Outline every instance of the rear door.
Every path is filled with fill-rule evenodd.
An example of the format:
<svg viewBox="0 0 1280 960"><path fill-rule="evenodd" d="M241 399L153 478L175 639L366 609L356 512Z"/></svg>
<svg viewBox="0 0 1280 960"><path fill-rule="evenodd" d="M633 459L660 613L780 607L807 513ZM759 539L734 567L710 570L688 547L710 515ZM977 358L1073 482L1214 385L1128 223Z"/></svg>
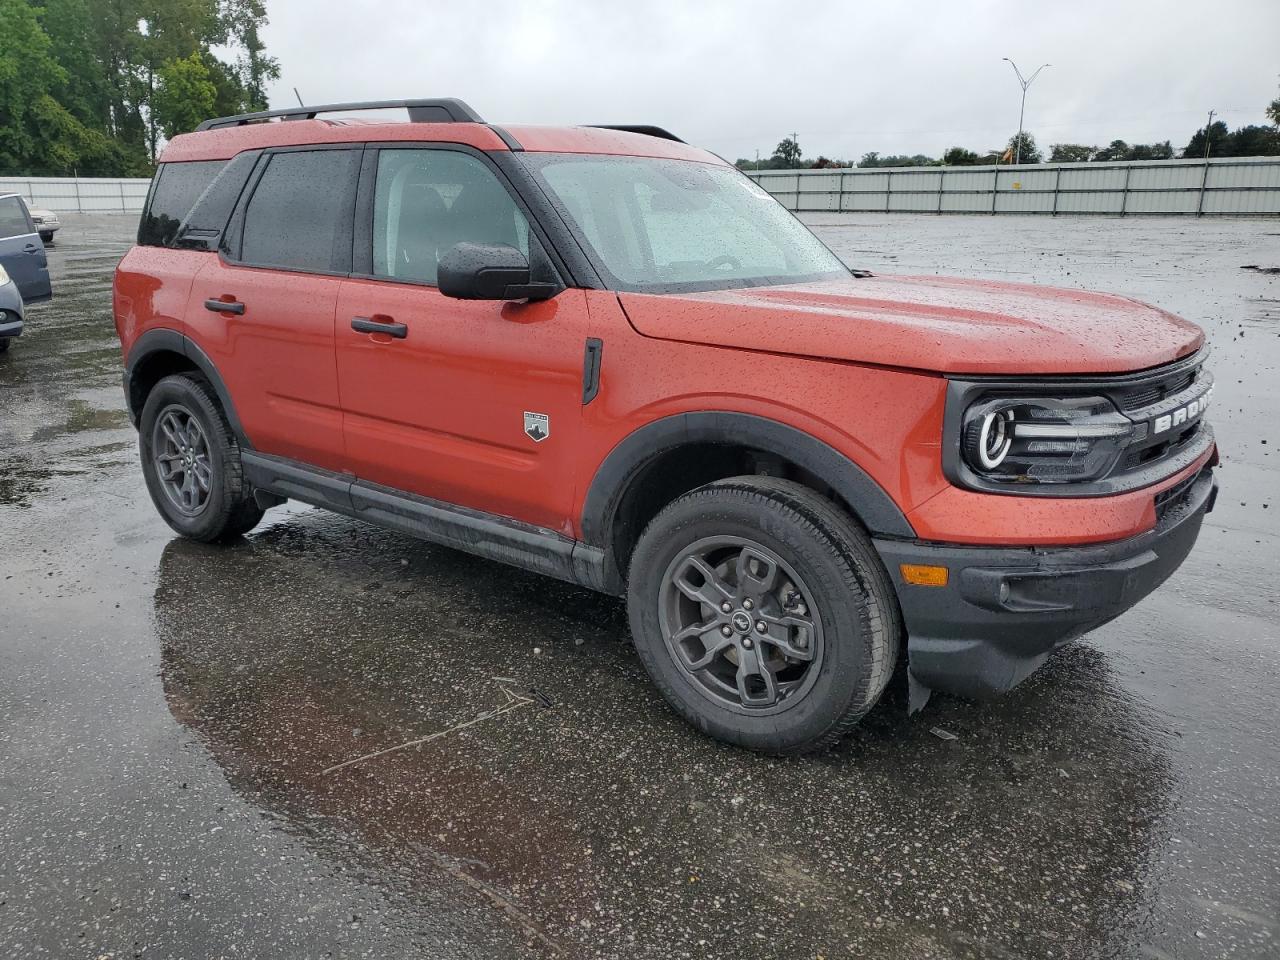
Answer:
<svg viewBox="0 0 1280 960"><path fill-rule="evenodd" d="M45 250L22 198L16 195L0 197L0 263L15 283L26 304L49 300L52 294Z"/></svg>
<svg viewBox="0 0 1280 960"><path fill-rule="evenodd" d="M335 312L340 285L351 269L351 222L362 148L311 147L268 151L261 158L226 229L220 254L211 258L194 280L186 314L188 335L202 347L225 381L248 439L257 450L336 471L346 469L334 350Z"/></svg>

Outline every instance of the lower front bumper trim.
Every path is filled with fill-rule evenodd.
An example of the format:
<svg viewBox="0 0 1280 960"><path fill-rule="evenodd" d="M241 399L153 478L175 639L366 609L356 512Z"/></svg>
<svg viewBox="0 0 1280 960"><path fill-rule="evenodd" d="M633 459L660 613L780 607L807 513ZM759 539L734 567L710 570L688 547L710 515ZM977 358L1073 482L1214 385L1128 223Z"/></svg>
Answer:
<svg viewBox="0 0 1280 960"><path fill-rule="evenodd" d="M1176 503L1167 504L1155 529L1123 541L1082 547L1016 548L971 547L884 540L874 541L897 589L907 633L911 677L922 686L978 700L1008 691L1034 672L1056 647L1077 638L1122 614L1162 584L1188 556L1217 492L1212 469L1205 468ZM950 573L943 587L915 585L902 580L901 564L945 565ZM912 694L913 710L926 698Z"/></svg>

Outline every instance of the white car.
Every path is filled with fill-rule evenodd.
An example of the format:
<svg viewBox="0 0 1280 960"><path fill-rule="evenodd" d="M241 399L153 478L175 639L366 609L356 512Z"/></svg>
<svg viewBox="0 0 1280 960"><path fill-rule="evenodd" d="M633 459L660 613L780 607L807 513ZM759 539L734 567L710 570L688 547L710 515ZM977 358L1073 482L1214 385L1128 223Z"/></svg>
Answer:
<svg viewBox="0 0 1280 960"><path fill-rule="evenodd" d="M60 222L57 213L48 209L29 208L29 212L41 239L45 243L51 243L55 232L60 228Z"/></svg>

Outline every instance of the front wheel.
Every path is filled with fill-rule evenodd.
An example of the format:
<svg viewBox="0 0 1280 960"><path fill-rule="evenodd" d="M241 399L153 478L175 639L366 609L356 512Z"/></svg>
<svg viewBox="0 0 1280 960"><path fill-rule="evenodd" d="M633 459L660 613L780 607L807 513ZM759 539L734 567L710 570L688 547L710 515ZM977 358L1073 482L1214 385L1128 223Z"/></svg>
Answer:
<svg viewBox="0 0 1280 960"><path fill-rule="evenodd" d="M892 674L902 630L895 592L869 538L853 520L828 500L796 483L763 477L740 477L711 484L682 496L665 508L644 531L633 555L628 583L628 611L634 639L644 665L670 704L693 725L718 739L767 753L792 754L815 751L836 742L875 704Z"/></svg>
<svg viewBox="0 0 1280 960"><path fill-rule="evenodd" d="M10 338L0 338L0 353L6 352L9 348L10 342Z"/></svg>
<svg viewBox="0 0 1280 960"><path fill-rule="evenodd" d="M139 441L143 471L149 493L160 514L175 531L194 540L213 542L234 538L254 528L263 516L243 478L238 444L208 382L197 375L180 374L163 378L153 389L145 402L140 420Z"/></svg>

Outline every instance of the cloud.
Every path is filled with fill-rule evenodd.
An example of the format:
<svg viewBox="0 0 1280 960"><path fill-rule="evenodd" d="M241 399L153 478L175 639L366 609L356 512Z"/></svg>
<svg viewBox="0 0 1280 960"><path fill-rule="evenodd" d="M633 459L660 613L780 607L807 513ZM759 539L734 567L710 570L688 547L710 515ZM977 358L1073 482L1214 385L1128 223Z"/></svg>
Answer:
<svg viewBox="0 0 1280 960"><path fill-rule="evenodd" d="M1043 143L1171 140L1181 147L1212 107L1232 126L1264 121L1263 108L1277 94L1280 5L1276 0L1231 0L1213 5L1176 0L1076 0L1067 4L986 2L759 2L752 0L598 2L487 0L483 3L395 0L271 0L265 41L282 66L281 80L271 91L272 106L289 106L296 85L308 103L435 96L459 96L493 121L544 123L656 123L730 158L768 155L783 136L796 132L806 154L855 158L867 151L938 154L953 143L981 150L1004 142L1016 130L1020 92L1004 56L1013 57L1027 71L1051 61L1028 94L1026 127Z"/></svg>

